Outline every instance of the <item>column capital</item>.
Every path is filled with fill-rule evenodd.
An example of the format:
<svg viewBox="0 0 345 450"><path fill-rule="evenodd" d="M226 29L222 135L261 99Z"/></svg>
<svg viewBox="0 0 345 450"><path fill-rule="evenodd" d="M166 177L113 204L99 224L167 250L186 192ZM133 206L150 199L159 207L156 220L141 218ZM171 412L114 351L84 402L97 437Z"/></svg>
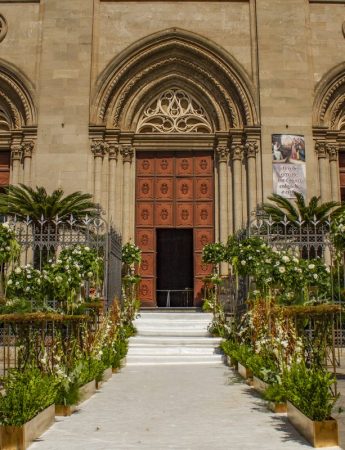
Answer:
<svg viewBox="0 0 345 450"><path fill-rule="evenodd" d="M108 148L108 156L109 160L118 160L118 155L120 148L118 144L116 143L109 143Z"/></svg>
<svg viewBox="0 0 345 450"><path fill-rule="evenodd" d="M23 154L22 145L18 143L15 143L11 145L11 157L12 161L21 161L22 159Z"/></svg>
<svg viewBox="0 0 345 450"><path fill-rule="evenodd" d="M94 155L95 159L96 157L100 157L103 158L108 149L108 144L104 141L100 139L93 139L91 143L91 150Z"/></svg>
<svg viewBox="0 0 345 450"><path fill-rule="evenodd" d="M221 162L227 162L228 157L229 153L229 148L225 145L218 145L216 149L216 153L218 160L219 164Z"/></svg>
<svg viewBox="0 0 345 450"><path fill-rule="evenodd" d="M25 141L27 142L23 142L22 145L23 158L31 158L34 148L34 141Z"/></svg>
<svg viewBox="0 0 345 450"><path fill-rule="evenodd" d="M328 157L327 156L328 151L327 150L327 142L325 141L316 141L315 146L315 151L319 159L324 158Z"/></svg>
<svg viewBox="0 0 345 450"><path fill-rule="evenodd" d="M120 152L122 156L124 164L126 162L127 162L131 163L134 155L135 150L133 146L128 144L129 145L125 144L127 145L122 145L120 149Z"/></svg>
<svg viewBox="0 0 345 450"><path fill-rule="evenodd" d="M330 143L328 144L327 145L327 149L330 161L337 161L338 159L338 154L339 148L337 143Z"/></svg>
<svg viewBox="0 0 345 450"><path fill-rule="evenodd" d="M237 141L234 141L231 146L232 158L232 160L242 160L243 155L244 151L244 147L241 141L235 142Z"/></svg>
<svg viewBox="0 0 345 450"><path fill-rule="evenodd" d="M256 140L247 140L245 144L245 154L247 158L256 158L256 154L258 153L258 148L259 148L258 144Z"/></svg>

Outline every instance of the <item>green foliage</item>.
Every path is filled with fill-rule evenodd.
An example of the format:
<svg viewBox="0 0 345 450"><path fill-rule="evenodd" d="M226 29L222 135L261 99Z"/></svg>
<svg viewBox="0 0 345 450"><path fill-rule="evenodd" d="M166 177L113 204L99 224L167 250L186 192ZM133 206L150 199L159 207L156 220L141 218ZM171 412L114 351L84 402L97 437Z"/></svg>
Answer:
<svg viewBox="0 0 345 450"><path fill-rule="evenodd" d="M283 384L275 383L274 384L270 384L268 388L265 391L263 395L265 400L276 403L285 403L287 398L286 397L286 392Z"/></svg>
<svg viewBox="0 0 345 450"><path fill-rule="evenodd" d="M2 223L4 224L0 224L0 264L8 263L9 261L17 259L19 255L20 251L20 247L18 243L15 238L15 234L13 230L12 231L7 223Z"/></svg>
<svg viewBox="0 0 345 450"><path fill-rule="evenodd" d="M342 211L333 221L331 227L331 235L333 243L336 248L339 252L344 252L345 250L345 211Z"/></svg>
<svg viewBox="0 0 345 450"><path fill-rule="evenodd" d="M265 382L270 383L275 383L279 377L279 368L276 363L274 358L266 351L259 354L257 353L254 354L247 359L246 366L251 369L254 375Z"/></svg>
<svg viewBox="0 0 345 450"><path fill-rule="evenodd" d="M202 259L204 263L216 265L224 261L226 249L225 246L221 243L209 243L203 247L202 255Z"/></svg>
<svg viewBox="0 0 345 450"><path fill-rule="evenodd" d="M20 219L25 220L28 215L36 224L41 220L42 216L49 222L55 219L58 214L60 219L67 218L72 214L75 220L82 219L86 215L93 216L98 208L92 201L92 195L79 192L75 192L69 195L65 196L63 190L59 189L53 191L52 194L48 194L44 187L39 187L33 188L21 184L18 186L9 186L4 193L0 193L0 213L12 216L16 216Z"/></svg>
<svg viewBox="0 0 345 450"><path fill-rule="evenodd" d="M130 242L127 242L122 248L122 262L130 266L133 264L140 264L141 260L141 251L139 247L135 245Z"/></svg>
<svg viewBox="0 0 345 450"><path fill-rule="evenodd" d="M326 370L317 368L307 368L304 362L294 362L289 370L286 370L283 374L282 383L288 400L304 414L312 420L317 421L327 420L331 415L332 409L337 399L331 392L331 388L334 382L334 376Z"/></svg>
<svg viewBox="0 0 345 450"><path fill-rule="evenodd" d="M54 403L57 387L54 378L45 374L41 373L39 369L35 368L30 368L23 371L13 370L4 381L4 387L6 391L6 396L0 396L0 423L7 425L15 425L19 426L30 420L47 407Z"/></svg>
<svg viewBox="0 0 345 450"><path fill-rule="evenodd" d="M222 342L220 346L224 353L229 356L235 361L239 362L247 367L247 363L254 354L254 352L251 346L244 344L240 344L236 342L229 340L229 341Z"/></svg>
<svg viewBox="0 0 345 450"><path fill-rule="evenodd" d="M263 203L263 209L274 221L278 222L284 220L285 215L290 222L297 222L301 219L306 224L310 224L314 221L318 221L320 223L325 222L331 216L336 216L344 210L344 207L340 205L340 203L333 201L323 203L319 203L321 198L315 196L311 198L308 204L305 203L304 196L300 193L294 191L295 198L293 202L285 198L278 194L272 194L268 199L273 203Z"/></svg>
<svg viewBox="0 0 345 450"><path fill-rule="evenodd" d="M20 266L16 267L11 273L8 278L6 288L6 295L10 298L19 298L24 299L36 305L42 304L45 296L45 290L44 279L40 271L35 269L29 264L21 267Z"/></svg>

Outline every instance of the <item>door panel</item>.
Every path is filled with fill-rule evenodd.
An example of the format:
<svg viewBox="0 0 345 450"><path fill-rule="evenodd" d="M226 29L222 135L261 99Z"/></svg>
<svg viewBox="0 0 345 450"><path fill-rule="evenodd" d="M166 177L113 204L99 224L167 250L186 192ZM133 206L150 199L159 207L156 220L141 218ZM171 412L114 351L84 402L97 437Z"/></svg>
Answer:
<svg viewBox="0 0 345 450"><path fill-rule="evenodd" d="M193 200L193 179L191 178L177 178L176 181L176 200L186 200L188 201Z"/></svg>
<svg viewBox="0 0 345 450"><path fill-rule="evenodd" d="M210 273L211 267L202 263L202 248L206 244L214 240L214 188L213 153L193 151L187 152L157 152L137 152L136 207L136 242L143 251L142 259L140 295L143 305L155 306L157 300L156 281L162 267L168 266L163 270L174 284L180 278L182 273L190 269L194 273L190 288L194 288L194 305L199 305L202 299L202 278ZM162 261L157 266L157 249L156 234L161 229L171 233L177 244L178 238L178 232L188 231L192 237L193 255L189 268L183 269L181 264L176 265L176 270L172 270L170 259L166 251ZM166 304L166 298L161 296L158 302ZM181 254L185 253L185 248L181 247Z"/></svg>

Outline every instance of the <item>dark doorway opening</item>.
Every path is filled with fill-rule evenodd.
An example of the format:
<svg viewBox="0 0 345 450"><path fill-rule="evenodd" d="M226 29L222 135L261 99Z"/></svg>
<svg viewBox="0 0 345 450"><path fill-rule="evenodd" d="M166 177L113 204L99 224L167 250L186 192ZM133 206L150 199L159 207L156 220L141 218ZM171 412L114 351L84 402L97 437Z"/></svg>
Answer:
<svg viewBox="0 0 345 450"><path fill-rule="evenodd" d="M193 287L194 281L193 258L193 229L157 229L157 307L193 307Z"/></svg>

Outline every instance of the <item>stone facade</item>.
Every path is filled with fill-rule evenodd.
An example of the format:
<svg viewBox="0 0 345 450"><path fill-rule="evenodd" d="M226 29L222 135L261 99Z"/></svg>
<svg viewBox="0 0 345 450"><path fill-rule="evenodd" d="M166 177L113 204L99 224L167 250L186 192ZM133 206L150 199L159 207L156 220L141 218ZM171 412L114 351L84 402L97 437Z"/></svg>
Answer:
<svg viewBox="0 0 345 450"><path fill-rule="evenodd" d="M245 224L251 211L272 192L272 134L296 134L305 136L306 152L307 196L321 195L323 200L340 199L338 153L345 152L345 1L301 0L176 1L53 0L0 0L0 109L1 128L0 151L11 151L11 182L43 185L50 190L59 186L67 192L79 190L93 193L126 240L135 237L135 151L163 151L214 150L215 159L215 239L225 240L228 235ZM164 91L174 88L183 90L202 106L206 125L204 132L140 132L138 125L147 106Z"/></svg>

